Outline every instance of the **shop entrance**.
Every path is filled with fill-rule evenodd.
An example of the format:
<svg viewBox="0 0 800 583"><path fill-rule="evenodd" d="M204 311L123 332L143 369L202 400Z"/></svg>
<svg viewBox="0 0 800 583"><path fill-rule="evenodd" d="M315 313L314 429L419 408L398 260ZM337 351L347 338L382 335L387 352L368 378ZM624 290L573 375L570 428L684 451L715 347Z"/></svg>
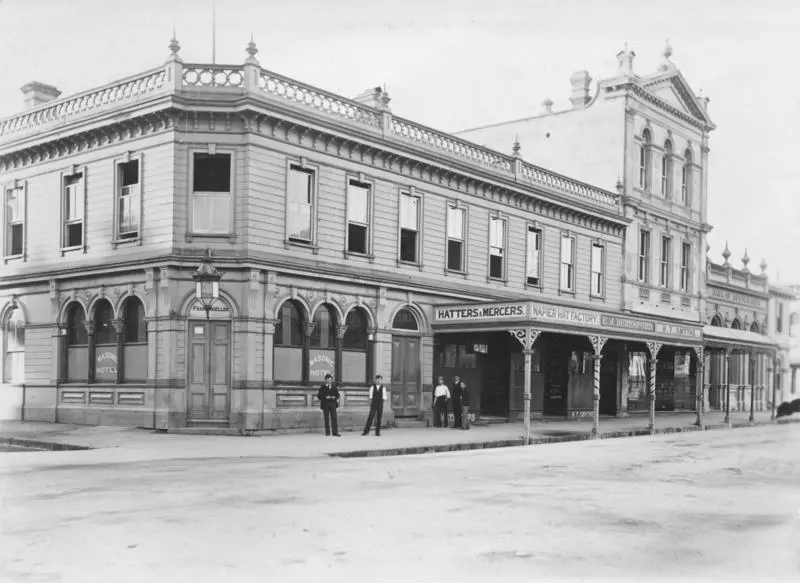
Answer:
<svg viewBox="0 0 800 583"><path fill-rule="evenodd" d="M392 339L392 373L391 382L392 408L396 416L415 416L420 414L421 371L420 366L420 344L421 340L419 337L401 336L394 335Z"/></svg>
<svg viewBox="0 0 800 583"><path fill-rule="evenodd" d="M189 321L189 340L188 361L189 383L188 421L228 421L230 406L230 322L206 321Z"/></svg>
<svg viewBox="0 0 800 583"><path fill-rule="evenodd" d="M543 413L547 416L567 416L570 351L560 344L555 343L547 347L545 361L545 387L543 403Z"/></svg>
<svg viewBox="0 0 800 583"><path fill-rule="evenodd" d="M606 350L601 361L599 413L603 415L616 415L617 411L617 394L619 362L619 356L617 352Z"/></svg>

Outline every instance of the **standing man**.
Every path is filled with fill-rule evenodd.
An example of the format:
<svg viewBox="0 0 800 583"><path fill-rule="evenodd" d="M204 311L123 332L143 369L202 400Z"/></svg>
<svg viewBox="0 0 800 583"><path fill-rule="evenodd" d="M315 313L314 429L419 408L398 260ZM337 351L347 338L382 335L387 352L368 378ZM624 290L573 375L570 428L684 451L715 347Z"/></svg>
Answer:
<svg viewBox="0 0 800 583"><path fill-rule="evenodd" d="M462 419L462 429L466 430L470 429L469 413L470 399L469 390L468 392L467 384L462 382L461 385L461 397Z"/></svg>
<svg viewBox="0 0 800 583"><path fill-rule="evenodd" d="M450 398L450 390L444 382L444 377L440 376L438 379L438 384L434 390L434 427L442 427L446 428L448 423L447 414L447 403Z"/></svg>
<svg viewBox="0 0 800 583"><path fill-rule="evenodd" d="M454 379L453 386L450 392L451 394L451 400L454 418L453 428L462 428L462 416L461 405L462 383L459 376L455 376Z"/></svg>
<svg viewBox="0 0 800 583"><path fill-rule="evenodd" d="M338 427L337 410L340 396L338 389L333 383L333 376L329 373L325 375L325 383L320 388L318 392L318 398L320 401L320 407L323 414L326 436L331 436L331 424L334 436L341 436L338 431Z"/></svg>
<svg viewBox="0 0 800 583"><path fill-rule="evenodd" d="M382 383L382 375L375 375L375 382L369 387L370 409L364 430L361 435L368 436L374 416L376 418L375 435L380 437L382 415L384 403L387 399L387 392L385 387Z"/></svg>

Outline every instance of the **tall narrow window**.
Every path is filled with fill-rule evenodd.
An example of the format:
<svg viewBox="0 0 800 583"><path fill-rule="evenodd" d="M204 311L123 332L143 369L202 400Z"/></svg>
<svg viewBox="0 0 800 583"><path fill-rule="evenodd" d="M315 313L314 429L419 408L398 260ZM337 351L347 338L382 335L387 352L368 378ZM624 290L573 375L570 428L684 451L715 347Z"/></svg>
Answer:
<svg viewBox="0 0 800 583"><path fill-rule="evenodd" d="M447 225L447 266L448 270L461 272L465 271L464 266L464 232L465 212L463 208L459 208L452 206L448 206Z"/></svg>
<svg viewBox="0 0 800 583"><path fill-rule="evenodd" d="M599 244L592 244L591 267L591 294L597 296L602 296L604 292L604 247Z"/></svg>
<svg viewBox="0 0 800 583"><path fill-rule="evenodd" d="M776 333L782 333L783 331L784 310L784 306L783 302L776 302Z"/></svg>
<svg viewBox="0 0 800 583"><path fill-rule="evenodd" d="M649 283L650 261L650 231L640 230L639 249L638 278L639 282Z"/></svg>
<svg viewBox="0 0 800 583"><path fill-rule="evenodd" d="M367 254L369 250L370 210L370 186L350 180L348 184L347 197L347 250L352 253Z"/></svg>
<svg viewBox="0 0 800 583"><path fill-rule="evenodd" d="M139 238L141 201L140 194L140 176L139 159L117 164L118 180L119 189L118 194L117 219L117 238L123 240Z"/></svg>
<svg viewBox="0 0 800 583"><path fill-rule="evenodd" d="M643 143L640 147L640 187L646 191L650 191L651 187L651 174L652 170L651 157L651 134L649 130L645 129L642 134Z"/></svg>
<svg viewBox="0 0 800 583"><path fill-rule="evenodd" d="M490 217L490 247L489 270L489 277L497 279L503 279L505 274L505 242L506 220L498 217Z"/></svg>
<svg viewBox="0 0 800 583"><path fill-rule="evenodd" d="M561 242L560 289L566 291L574 291L574 263L575 239L571 236L562 236Z"/></svg>
<svg viewBox="0 0 800 583"><path fill-rule="evenodd" d="M542 243L542 231L532 226L528 226L527 237L527 255L526 280L528 285L537 286L542 286L541 273L541 257Z"/></svg>
<svg viewBox="0 0 800 583"><path fill-rule="evenodd" d="M82 174L73 175L65 177L64 181L62 211L64 220L62 238L62 248L73 248L82 246L84 242L84 211L85 207L84 196L84 185Z"/></svg>
<svg viewBox="0 0 800 583"><path fill-rule="evenodd" d="M77 302L71 302L66 310L67 341L66 346L67 355L66 364L66 374L67 380L86 380L88 371L88 348L89 342L88 333L85 326L85 313L83 307Z"/></svg>
<svg viewBox="0 0 800 583"><path fill-rule="evenodd" d="M192 207L192 232L197 234L218 235L231 233L232 223L231 154L222 154L193 153Z"/></svg>
<svg viewBox="0 0 800 583"><path fill-rule="evenodd" d="M690 273L691 251L691 244L683 242L681 248L681 291L685 292L689 292Z"/></svg>
<svg viewBox="0 0 800 583"><path fill-rule="evenodd" d="M24 321L22 316L22 312L18 307L8 314L3 327L3 335L4 347L2 348L4 352L3 369L3 381L9 383L24 383L25 330Z"/></svg>
<svg viewBox="0 0 800 583"><path fill-rule="evenodd" d="M672 198L673 164L672 156L673 152L672 141L666 140L664 147L664 153L662 159L662 173L661 188L662 196L668 199Z"/></svg>
<svg viewBox="0 0 800 583"><path fill-rule="evenodd" d="M665 287L669 287L670 283L671 253L671 246L672 240L668 237L662 237L661 247L660 270L659 284Z"/></svg>
<svg viewBox="0 0 800 583"><path fill-rule="evenodd" d="M25 191L21 188L6 189L5 212L5 227L6 236L4 254L7 257L19 256L24 254L25 205Z"/></svg>
<svg viewBox="0 0 800 583"><path fill-rule="evenodd" d="M292 165L289 169L288 177L287 208L287 235L289 240L295 242L312 243L313 239L314 181L314 171Z"/></svg>
<svg viewBox="0 0 800 583"><path fill-rule="evenodd" d="M689 204L691 196L692 174L693 155L690 149L687 149L684 156L684 162L682 170L681 200L682 204Z"/></svg>
<svg viewBox="0 0 800 583"><path fill-rule="evenodd" d="M402 193L400 197L400 260L406 262L417 263L419 254L419 197L406 193Z"/></svg>

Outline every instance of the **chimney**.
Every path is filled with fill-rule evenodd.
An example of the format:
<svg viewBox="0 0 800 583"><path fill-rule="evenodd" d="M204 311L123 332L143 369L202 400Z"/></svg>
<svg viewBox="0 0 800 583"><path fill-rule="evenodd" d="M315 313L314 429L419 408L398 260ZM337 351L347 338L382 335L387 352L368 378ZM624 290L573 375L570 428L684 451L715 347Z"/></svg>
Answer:
<svg viewBox="0 0 800 583"><path fill-rule="evenodd" d="M552 114L553 112L553 106L554 102L548 97L542 103L542 113L546 115L548 114Z"/></svg>
<svg viewBox="0 0 800 583"><path fill-rule="evenodd" d="M42 104L58 98L62 94L56 87L35 81L28 83L21 88L24 98L25 109L32 109Z"/></svg>
<svg viewBox="0 0 800 583"><path fill-rule="evenodd" d="M375 87L366 90L352 99L367 106L379 109L381 108L381 97L382 91L381 87Z"/></svg>
<svg viewBox="0 0 800 583"><path fill-rule="evenodd" d="M592 80L587 71L583 70L574 73L570 79L572 87L570 100L572 103L573 109L583 109L591 100L589 91L591 82Z"/></svg>
<svg viewBox="0 0 800 583"><path fill-rule="evenodd" d="M633 75L633 61L635 57L635 52L628 49L626 43L624 50L617 54L618 66L618 75L625 75L623 76Z"/></svg>

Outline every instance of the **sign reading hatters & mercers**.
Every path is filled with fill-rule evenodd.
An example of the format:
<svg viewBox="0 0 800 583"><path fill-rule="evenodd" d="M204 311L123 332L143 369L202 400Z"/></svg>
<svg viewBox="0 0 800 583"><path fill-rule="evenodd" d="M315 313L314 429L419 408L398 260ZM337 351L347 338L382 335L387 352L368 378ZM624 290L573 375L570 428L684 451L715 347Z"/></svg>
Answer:
<svg viewBox="0 0 800 583"><path fill-rule="evenodd" d="M484 305L478 304L459 306L448 306L435 309L435 319L437 323L503 321L528 319L538 321L570 324L583 327L624 330L634 332L698 340L702 338L701 328L677 324L664 323L640 318L621 316L563 306L559 306L534 302L511 303Z"/></svg>

